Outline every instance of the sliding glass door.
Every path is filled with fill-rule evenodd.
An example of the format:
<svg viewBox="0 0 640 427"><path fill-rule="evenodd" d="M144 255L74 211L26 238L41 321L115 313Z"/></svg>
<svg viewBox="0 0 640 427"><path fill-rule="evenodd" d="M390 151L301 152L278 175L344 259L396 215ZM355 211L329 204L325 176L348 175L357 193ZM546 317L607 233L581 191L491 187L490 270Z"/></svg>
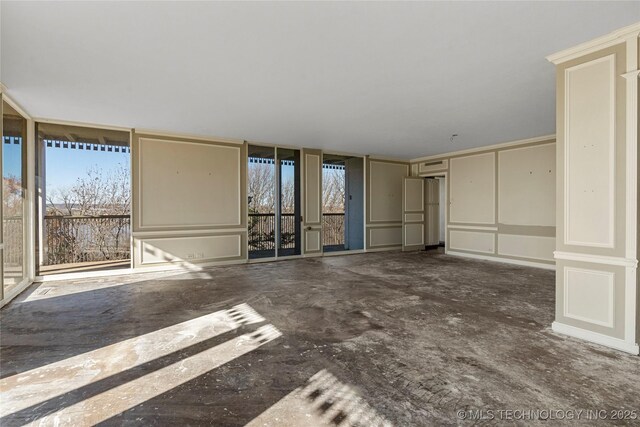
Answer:
<svg viewBox="0 0 640 427"><path fill-rule="evenodd" d="M37 123L36 181L37 185L37 274L43 276L67 273L80 273L129 268L131 264L130 243L130 223L131 205L130 182L130 133L125 131L48 123Z"/></svg>
<svg viewBox="0 0 640 427"><path fill-rule="evenodd" d="M270 258L298 255L301 253L300 206L300 151L296 150L248 145L248 245L249 259Z"/></svg>
<svg viewBox="0 0 640 427"><path fill-rule="evenodd" d="M278 256L285 256L300 255L301 251L301 236L300 229L301 225L300 200L300 150L284 149L277 148L278 170L279 196L279 235Z"/></svg>
<svg viewBox="0 0 640 427"><path fill-rule="evenodd" d="M275 148L248 145L248 152L248 250L250 259L263 258L271 258L276 256L276 205L275 201L276 193L276 183Z"/></svg>
<svg viewBox="0 0 640 427"><path fill-rule="evenodd" d="M26 158L26 138L27 120L23 117L7 102L3 100L2 155L2 226L3 248L2 267L3 275L3 294L5 298L11 290L27 279L27 272L25 266L25 242L26 230L25 221Z"/></svg>

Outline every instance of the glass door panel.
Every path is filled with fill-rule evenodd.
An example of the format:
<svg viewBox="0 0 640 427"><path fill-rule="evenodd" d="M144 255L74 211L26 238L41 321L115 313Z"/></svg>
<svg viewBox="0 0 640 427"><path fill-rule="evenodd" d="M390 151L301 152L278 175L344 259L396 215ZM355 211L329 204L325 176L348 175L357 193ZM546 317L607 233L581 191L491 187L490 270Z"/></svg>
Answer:
<svg viewBox="0 0 640 427"><path fill-rule="evenodd" d="M26 150L26 130L27 120L7 103L3 101L2 176L3 180L2 197L3 220L2 227L4 248L3 253L3 277L4 295L26 278L26 274L24 262L25 219L25 192L26 178L25 174Z"/></svg>
<svg viewBox="0 0 640 427"><path fill-rule="evenodd" d="M275 148L248 145L248 249L249 259L276 257L276 236L277 232L276 213L276 175Z"/></svg>
<svg viewBox="0 0 640 427"><path fill-rule="evenodd" d="M300 179L300 150L286 149L277 148L277 153L279 193L278 195L279 203L279 224L278 257L286 256L300 255L301 251L301 240Z"/></svg>

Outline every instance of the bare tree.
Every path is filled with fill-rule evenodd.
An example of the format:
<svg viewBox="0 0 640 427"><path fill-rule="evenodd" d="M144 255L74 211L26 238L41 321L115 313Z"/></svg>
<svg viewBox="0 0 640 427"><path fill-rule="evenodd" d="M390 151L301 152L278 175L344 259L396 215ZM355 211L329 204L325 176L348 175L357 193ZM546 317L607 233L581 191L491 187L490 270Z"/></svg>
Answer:
<svg viewBox="0 0 640 427"><path fill-rule="evenodd" d="M294 181L293 177L289 177L282 182L281 198L281 213L295 213L295 192Z"/></svg>
<svg viewBox="0 0 640 427"><path fill-rule="evenodd" d="M53 215L84 216L107 215L117 215L130 214L131 199L129 175L129 169L123 164L118 164L115 168L106 171L96 165L87 169L86 174L78 178L72 186L59 188L49 192L47 196L47 213Z"/></svg>
<svg viewBox="0 0 640 427"><path fill-rule="evenodd" d="M3 214L5 218L10 217L22 217L23 213L23 193L22 180L14 175L11 175L3 177Z"/></svg>
<svg viewBox="0 0 640 427"><path fill-rule="evenodd" d="M275 196L274 188L275 182L274 177L275 167L273 164L259 163L250 163L248 169L248 194L250 198L250 202L249 207L251 212L258 213L273 213L275 208Z"/></svg>
<svg viewBox="0 0 640 427"><path fill-rule="evenodd" d="M3 230L5 247L4 248L4 263L5 267L12 266L21 266L23 263L24 199L24 192L21 178L11 175L3 176Z"/></svg>
<svg viewBox="0 0 640 427"><path fill-rule="evenodd" d="M335 169L323 168L323 212L328 213L343 213L345 204L345 170Z"/></svg>
<svg viewBox="0 0 640 427"><path fill-rule="evenodd" d="M79 177L73 185L49 192L47 199L47 213L46 232L49 240L48 249L47 264L53 264L89 261L124 259L129 257L129 218L131 199L129 171L125 164L119 164L114 168L106 171L98 166L90 167L84 176Z"/></svg>

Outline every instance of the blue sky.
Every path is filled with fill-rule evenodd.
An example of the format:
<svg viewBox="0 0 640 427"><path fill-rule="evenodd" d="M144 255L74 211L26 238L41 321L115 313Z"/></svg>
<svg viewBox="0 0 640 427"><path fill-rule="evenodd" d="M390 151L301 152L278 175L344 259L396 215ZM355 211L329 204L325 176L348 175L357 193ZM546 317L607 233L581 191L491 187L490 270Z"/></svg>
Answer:
<svg viewBox="0 0 640 427"><path fill-rule="evenodd" d="M130 153L121 153L59 148L51 147L46 147L46 184L48 193L55 189L67 187L73 185L76 181L78 177L84 176L87 170L95 166L102 168L105 172L116 168L118 164L125 164L129 169L130 165Z"/></svg>
<svg viewBox="0 0 640 427"><path fill-rule="evenodd" d="M22 144L3 144L3 158L2 156L3 164L3 173L5 177L13 176L20 178L21 174L22 165L21 158L21 148Z"/></svg>
<svg viewBox="0 0 640 427"><path fill-rule="evenodd" d="M88 169L97 165L106 172L115 169L119 164L123 164L130 169L130 153L123 153L82 150L65 148L46 147L46 177L47 193L52 194L55 190L73 185L79 177L84 176ZM21 158L21 144L3 144L2 149L3 176L7 177L12 176L20 178L22 165Z"/></svg>

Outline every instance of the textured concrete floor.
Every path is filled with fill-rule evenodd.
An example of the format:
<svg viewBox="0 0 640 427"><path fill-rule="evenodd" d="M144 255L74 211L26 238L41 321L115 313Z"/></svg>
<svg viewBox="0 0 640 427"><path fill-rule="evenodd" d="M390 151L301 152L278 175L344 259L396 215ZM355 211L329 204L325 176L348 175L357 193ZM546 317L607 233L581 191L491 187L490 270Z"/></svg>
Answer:
<svg viewBox="0 0 640 427"><path fill-rule="evenodd" d="M500 410L640 410L640 358L555 334L550 329L554 311L554 272L422 252L418 253L376 253L213 268L189 273L154 273L33 285L28 291L1 311L1 337L0 424L8 427L32 422L39 425L274 425L469 425L475 422L457 418L457 410L494 410L492 424L497 424ZM520 420L516 424L529 425L532 421Z"/></svg>

